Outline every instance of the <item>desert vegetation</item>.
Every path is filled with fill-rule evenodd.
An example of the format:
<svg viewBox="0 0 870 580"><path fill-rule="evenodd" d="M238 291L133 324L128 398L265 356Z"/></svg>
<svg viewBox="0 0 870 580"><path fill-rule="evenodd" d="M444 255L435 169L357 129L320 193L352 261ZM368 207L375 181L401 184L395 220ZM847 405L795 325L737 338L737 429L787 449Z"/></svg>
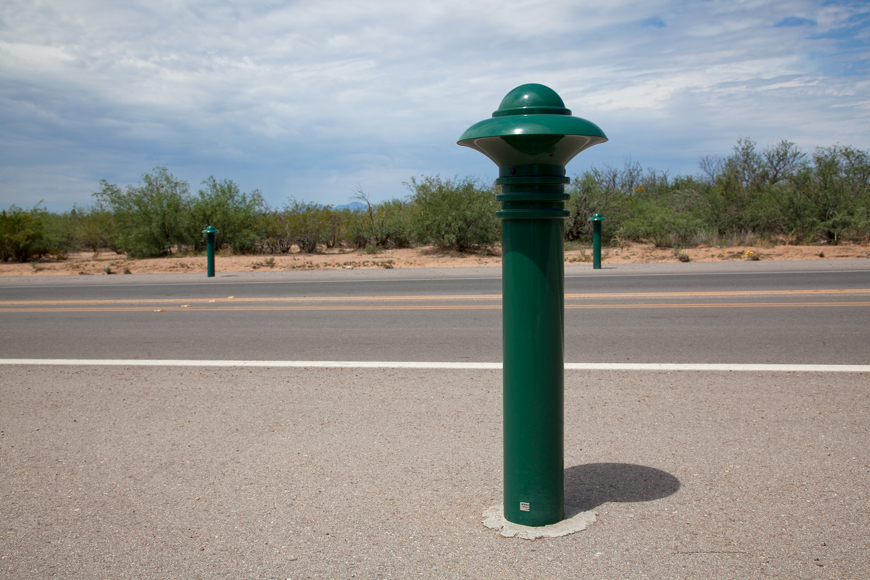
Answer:
<svg viewBox="0 0 870 580"><path fill-rule="evenodd" d="M220 230L215 242L221 251L242 254L312 253L331 248L353 248L376 254L379 249L431 245L458 252L493 248L500 238L495 189L471 177L446 179L436 175L409 179L407 197L374 203L361 188L354 197L362 207L353 211L290 198L282 207L269 207L258 190L244 194L232 180L208 177L194 194L187 183L173 176L164 166L142 176L141 183L124 187L103 180L91 206L75 207L66 212L48 212L39 205L26 210L14 205L0 213L0 261L25 262L47 256L62 258L72 251L109 249L133 257L152 257L204 251L203 228L212 224ZM592 230L587 218L597 211L605 216L604 242L613 246L638 241L676 250L700 245L717 246L753 245L759 242L786 244L870 242L870 153L839 144L805 153L787 140L760 150L750 139L739 140L729 156L701 158L697 175L684 176L648 169L629 159L621 168L606 165L589 169L572 179L565 231L566 240L578 244L590 243Z"/></svg>

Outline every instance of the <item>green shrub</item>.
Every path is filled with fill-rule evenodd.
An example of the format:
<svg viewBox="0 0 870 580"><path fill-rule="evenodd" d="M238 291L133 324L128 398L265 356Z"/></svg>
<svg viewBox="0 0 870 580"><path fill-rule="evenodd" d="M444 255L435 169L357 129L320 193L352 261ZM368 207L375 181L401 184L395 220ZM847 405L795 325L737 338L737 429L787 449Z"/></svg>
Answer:
<svg viewBox="0 0 870 580"><path fill-rule="evenodd" d="M408 200L413 205L412 224L415 238L423 242L428 242L443 248L464 251L475 248L488 247L496 243L500 234L500 223L495 214L498 209L494 189L482 187L476 180L469 178L450 180L443 180L437 177L423 177L419 182L413 178L406 184L412 192Z"/></svg>
<svg viewBox="0 0 870 580"><path fill-rule="evenodd" d="M357 249L369 247L372 236L371 219L365 210L353 210L346 209L342 211L344 223L343 238L345 243Z"/></svg>
<svg viewBox="0 0 870 580"><path fill-rule="evenodd" d="M257 226L265 209L265 202L259 191L255 190L249 194L240 192L239 188L232 180L217 181L214 177L210 177L202 183L206 187L200 190L190 201L183 222L185 242L197 251L205 248L206 236L201 232L210 225L215 227L220 231L215 236L216 250L228 245L235 253L254 253L260 249L260 241Z"/></svg>
<svg viewBox="0 0 870 580"><path fill-rule="evenodd" d="M868 209L870 205L870 154L850 147L835 146L827 148L818 148L813 155L813 166L804 166L793 178L794 204L803 210L801 222L804 228L812 228L812 234L824 240L834 243L847 239L859 239L867 235L866 225Z"/></svg>
<svg viewBox="0 0 870 580"><path fill-rule="evenodd" d="M302 202L291 198L281 211L269 211L262 217L259 231L261 250L270 253L288 253L294 244L298 246L300 252L309 253L316 251L318 245L327 244L336 238L334 212L330 206L324 207L312 202Z"/></svg>
<svg viewBox="0 0 870 580"><path fill-rule="evenodd" d="M346 211L346 226L345 233L347 242L357 248L364 248L369 246L384 247L409 247L413 241L412 226L412 203L395 199L373 204L362 190L358 189L355 199L364 203L366 208L356 211Z"/></svg>
<svg viewBox="0 0 870 580"><path fill-rule="evenodd" d="M58 213L44 212L42 216L44 236L46 247L59 259L65 259L68 253L82 247L79 234L79 219L77 210L75 206L70 212Z"/></svg>
<svg viewBox="0 0 870 580"><path fill-rule="evenodd" d="M637 205L633 215L624 222L618 234L622 237L638 241L647 241L652 243L657 247L668 247L683 246L689 244L696 232L704 227L703 222L686 213L677 211L663 199L649 199Z"/></svg>
<svg viewBox="0 0 870 580"><path fill-rule="evenodd" d="M0 260L5 261L12 260L23 263L34 257L41 257L51 252L44 235L43 210L36 206L30 210L25 210L13 205L7 210L0 211Z"/></svg>
<svg viewBox="0 0 870 580"><path fill-rule="evenodd" d="M112 212L117 229L119 248L134 257L141 257L169 255L173 247L185 241L183 225L190 195L187 183L172 176L165 167L156 167L152 174L143 174L141 185L129 186L124 191L118 186L101 180L101 190L93 194L95 198Z"/></svg>
<svg viewBox="0 0 870 580"><path fill-rule="evenodd" d="M294 244L304 252L312 252L322 245L330 248L345 244L358 248L404 247L419 242L459 251L496 245L501 231L494 190L471 178L443 180L439 176L410 179L408 198L372 203L361 189L356 198L366 203L363 211L337 210L311 202L290 201L280 210L269 210L258 191L243 194L232 180L207 179L194 197L189 193L187 183L172 176L164 167L157 167L137 185L123 188L102 180L93 208L73 208L69 213L49 213L37 206L29 211L12 206L0 217L0 259L25 261L51 253L61 256L74 248L111 249L135 256L167 255L179 247L201 250L206 242L202 230L210 224L220 230L216 243L235 252L287 253ZM584 171L565 189L569 195L564 235L569 242L591 243L592 226L587 218L598 211L607 219L602 230L604 243L627 240L648 241L660 246L717 245L776 239L800 242L870 241L870 153L845 146L819 148L809 157L787 140L759 151L752 140L740 139L728 157L703 157L700 164L702 175L669 177L668 173L646 169L629 159L620 170L609 165Z"/></svg>
<svg viewBox="0 0 870 580"><path fill-rule="evenodd" d="M95 253L102 249L107 248L119 253L122 251L119 245L119 234L116 224L114 215L100 203L98 203L88 208L77 208L77 225L76 230L79 247L89 249Z"/></svg>
<svg viewBox="0 0 870 580"><path fill-rule="evenodd" d="M607 227L602 229L603 242L607 243L615 234L625 217L625 212L626 205L630 198L617 189L607 185L602 178L602 172L594 168L574 178L565 191L571 196L564 206L570 212L565 221L565 234L566 240L591 243L593 230L593 226L588 220L595 212L599 213L605 217Z"/></svg>

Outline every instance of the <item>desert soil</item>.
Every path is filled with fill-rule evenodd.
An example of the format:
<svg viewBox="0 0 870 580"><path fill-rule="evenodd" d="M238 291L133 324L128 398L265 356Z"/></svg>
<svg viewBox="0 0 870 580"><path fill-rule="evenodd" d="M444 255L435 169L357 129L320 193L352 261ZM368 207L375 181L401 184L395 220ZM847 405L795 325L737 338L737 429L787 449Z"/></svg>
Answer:
<svg viewBox="0 0 870 580"><path fill-rule="evenodd" d="M408 249L388 249L374 253L357 250L327 250L318 253L304 254L296 252L284 255L268 256L216 255L216 268L218 272L349 269L405 269L410 268L499 266L501 262L499 251L466 253L447 252L430 246ZM602 262L613 264L670 262L686 261L685 254L690 262L707 262L745 260L791 260L857 258L870 258L870 246L850 244L814 246L722 247L703 246L676 251L644 244L633 244L615 248L603 248ZM131 259L107 250L96 255L90 252L72 253L65 260L45 259L29 263L0 263L0 276L137 274L158 273L197 273L206 271L206 255L194 255L149 259ZM567 249L565 253L566 263L592 263L592 248Z"/></svg>

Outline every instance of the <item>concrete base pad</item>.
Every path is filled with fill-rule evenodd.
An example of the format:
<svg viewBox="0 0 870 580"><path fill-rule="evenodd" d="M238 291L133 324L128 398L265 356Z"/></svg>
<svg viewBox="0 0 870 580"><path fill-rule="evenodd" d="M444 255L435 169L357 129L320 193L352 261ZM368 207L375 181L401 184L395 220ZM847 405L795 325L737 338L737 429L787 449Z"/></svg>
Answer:
<svg viewBox="0 0 870 580"><path fill-rule="evenodd" d="M504 517L504 512L502 504L486 509L483 513L484 518L483 525L490 529L499 530L500 535L504 537L517 537L532 540L539 538L564 536L585 530L587 526L595 522L597 518L596 512L592 511L579 512L557 523L545 526L536 527L524 526L507 521Z"/></svg>

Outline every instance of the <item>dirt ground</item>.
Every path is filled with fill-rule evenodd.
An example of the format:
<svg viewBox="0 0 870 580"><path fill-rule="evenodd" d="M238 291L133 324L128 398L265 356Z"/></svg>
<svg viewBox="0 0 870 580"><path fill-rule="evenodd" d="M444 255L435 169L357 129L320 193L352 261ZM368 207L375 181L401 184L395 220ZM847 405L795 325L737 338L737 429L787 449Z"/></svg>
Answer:
<svg viewBox="0 0 870 580"><path fill-rule="evenodd" d="M394 269L441 267L464 267L499 266L501 262L500 250L465 253L450 252L431 247L419 247L410 249L388 249L372 253L361 250L329 250L318 253L304 254L296 252L284 255L264 256L217 254L215 269L219 272L246 272L262 270ZM870 258L870 246L850 244L816 246L718 247L703 246L680 250L657 248L647 244L631 244L620 247L602 248L602 262L613 264L671 262L681 261L702 262L745 260L791 260L857 258ZM96 255L90 252L72 253L63 261L50 258L28 263L0 263L0 276L137 274L158 273L197 273L206 271L206 255L184 255L151 259L131 259L107 250ZM592 248L575 248L569 244L565 251L566 264L592 263Z"/></svg>

